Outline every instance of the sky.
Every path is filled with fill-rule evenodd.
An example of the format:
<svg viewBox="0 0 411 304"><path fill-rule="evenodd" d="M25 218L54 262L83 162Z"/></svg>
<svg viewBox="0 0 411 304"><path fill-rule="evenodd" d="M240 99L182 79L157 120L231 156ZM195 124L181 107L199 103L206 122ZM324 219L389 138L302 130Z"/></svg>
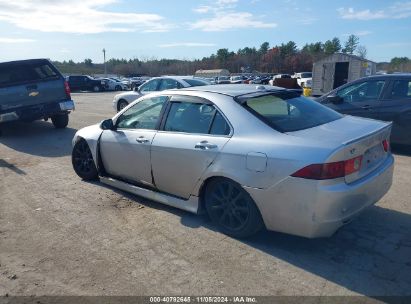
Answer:
<svg viewBox="0 0 411 304"><path fill-rule="evenodd" d="M337 36L343 43L351 33L360 37L360 44L366 46L368 59L378 62L388 61L393 57L411 57L411 1L363 0L303 0L110 0L0 0L0 61L4 61L31 58L48 58L61 61L71 59L77 62L89 58L98 63L103 62L103 47L106 51L106 58L138 58L144 60L156 58L196 59L211 55L221 48L228 48L231 52L247 46L258 48L265 40L272 46L294 40L299 47L311 42L324 41Z"/></svg>

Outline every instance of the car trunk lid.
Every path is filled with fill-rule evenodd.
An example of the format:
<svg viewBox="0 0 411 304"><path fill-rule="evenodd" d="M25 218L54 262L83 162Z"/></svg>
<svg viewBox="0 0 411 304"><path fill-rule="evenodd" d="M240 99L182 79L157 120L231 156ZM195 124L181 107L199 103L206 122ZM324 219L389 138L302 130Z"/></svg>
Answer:
<svg viewBox="0 0 411 304"><path fill-rule="evenodd" d="M343 118L326 124L305 130L286 133L290 135L304 138L304 140L319 141L322 145L327 144L331 147L335 147L334 151L327 160L327 163L350 160L355 158L362 157L360 164L356 164L360 168L353 173L345 176L345 182L349 184L367 175L380 166L389 155L389 151L385 151L384 141L389 141L391 130L391 123L384 122L375 120L349 116L344 116Z"/></svg>

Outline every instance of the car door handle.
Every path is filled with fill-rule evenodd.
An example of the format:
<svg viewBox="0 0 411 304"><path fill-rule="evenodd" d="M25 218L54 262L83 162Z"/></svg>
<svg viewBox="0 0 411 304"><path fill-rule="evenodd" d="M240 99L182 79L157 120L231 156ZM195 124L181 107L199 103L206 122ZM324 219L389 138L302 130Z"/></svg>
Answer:
<svg viewBox="0 0 411 304"><path fill-rule="evenodd" d="M373 108L369 105L365 105L360 108L367 110L371 109Z"/></svg>
<svg viewBox="0 0 411 304"><path fill-rule="evenodd" d="M135 140L139 143L148 143L149 141L149 140L142 136L138 138Z"/></svg>
<svg viewBox="0 0 411 304"><path fill-rule="evenodd" d="M195 149L208 150L217 148L218 146L214 144L208 143L208 141L203 141L199 143L198 142L195 146Z"/></svg>

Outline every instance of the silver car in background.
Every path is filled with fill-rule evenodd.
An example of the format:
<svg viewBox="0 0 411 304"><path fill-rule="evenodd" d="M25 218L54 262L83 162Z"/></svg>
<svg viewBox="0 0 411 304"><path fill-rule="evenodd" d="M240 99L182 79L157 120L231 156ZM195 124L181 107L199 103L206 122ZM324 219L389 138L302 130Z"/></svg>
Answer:
<svg viewBox="0 0 411 304"><path fill-rule="evenodd" d="M394 163L388 142L391 129L390 123L342 115L312 100L302 97L295 93L281 88L247 85L222 85L191 88L154 93L143 97L128 106L115 116L96 125L79 130L73 140L72 162L75 172L85 180L99 179L106 184L159 202L195 213L206 211L214 223L226 234L236 237L248 237L264 227L268 229L311 238L331 236L337 229L383 197L391 187Z"/></svg>
<svg viewBox="0 0 411 304"><path fill-rule="evenodd" d="M173 89L178 89L192 87L197 86L201 86L210 85L211 83L204 79L199 78L191 76L164 76L160 77L157 77L150 79L134 90L130 92L121 93L115 96L113 100L113 107L116 111L120 111L124 108L129 104L133 102L141 96L155 92Z"/></svg>

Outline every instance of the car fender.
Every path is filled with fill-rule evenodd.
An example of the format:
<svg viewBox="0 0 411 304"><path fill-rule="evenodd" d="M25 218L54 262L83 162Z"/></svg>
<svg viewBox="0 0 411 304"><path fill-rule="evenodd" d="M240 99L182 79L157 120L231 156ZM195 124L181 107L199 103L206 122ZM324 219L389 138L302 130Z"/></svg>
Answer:
<svg viewBox="0 0 411 304"><path fill-rule="evenodd" d="M79 140L83 139L87 142L92 154L92 156L97 168L98 164L98 145L100 137L103 131L100 127L100 126L101 125L98 124L83 128L76 132L72 141L73 148L74 146Z"/></svg>

